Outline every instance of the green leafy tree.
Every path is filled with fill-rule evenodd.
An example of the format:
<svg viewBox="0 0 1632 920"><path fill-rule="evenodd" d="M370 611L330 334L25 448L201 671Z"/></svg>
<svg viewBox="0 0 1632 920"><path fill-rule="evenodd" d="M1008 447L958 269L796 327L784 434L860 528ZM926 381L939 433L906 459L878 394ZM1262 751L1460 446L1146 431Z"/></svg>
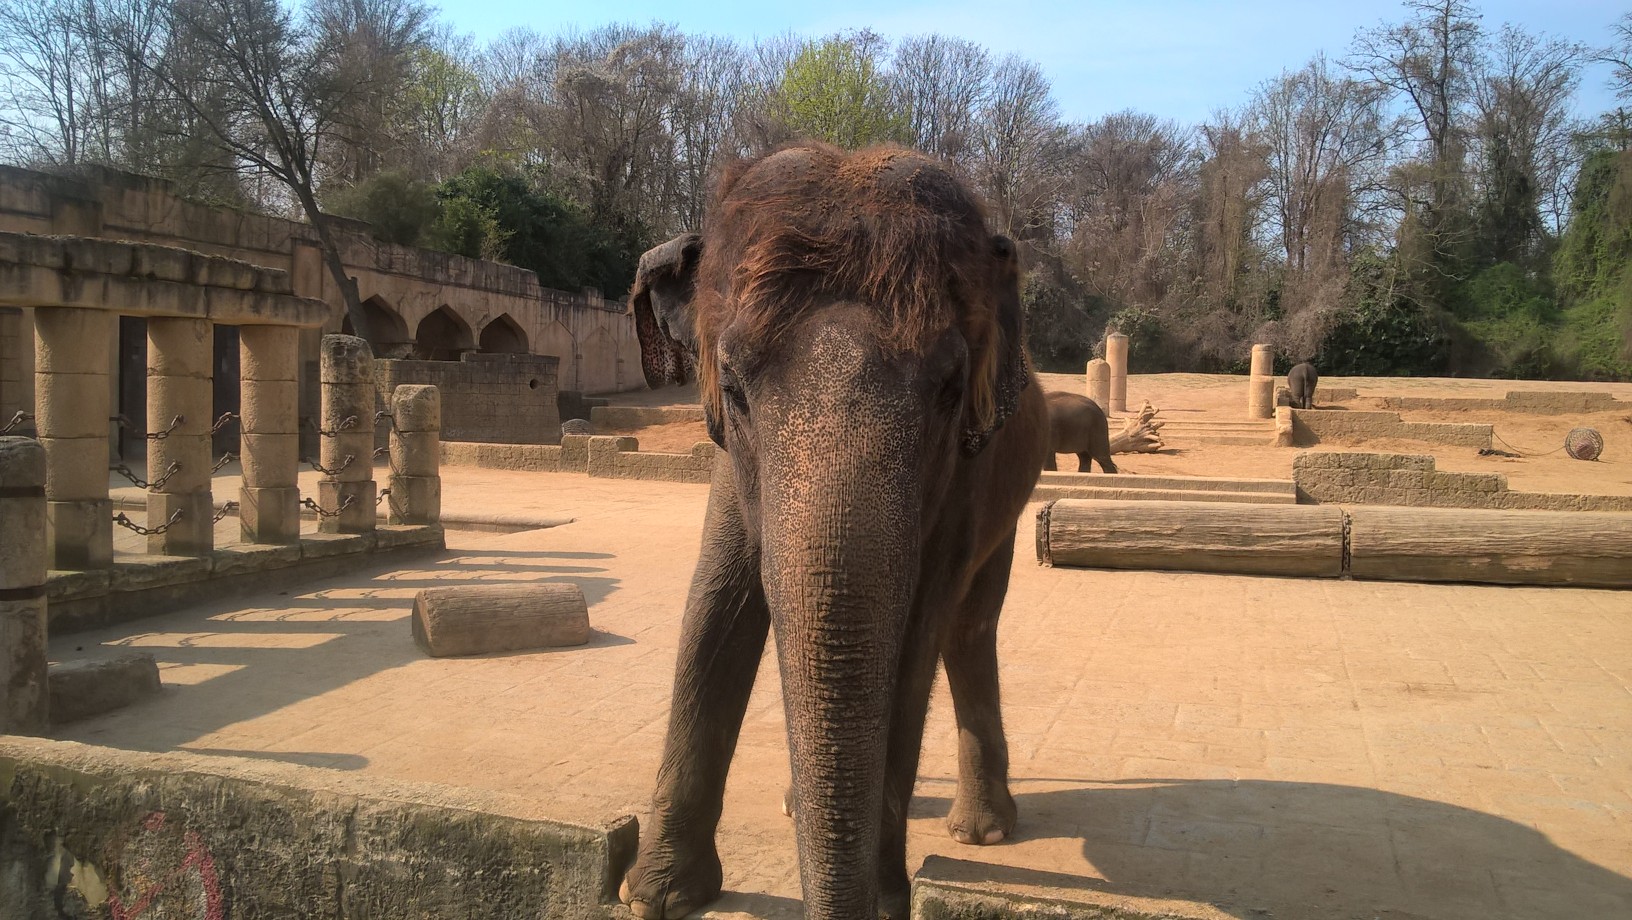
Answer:
<svg viewBox="0 0 1632 920"><path fill-rule="evenodd" d="M850 150L881 142L909 143L912 138L912 119L881 66L880 39L865 32L806 43L787 65L777 92L784 122L793 135L823 140Z"/></svg>

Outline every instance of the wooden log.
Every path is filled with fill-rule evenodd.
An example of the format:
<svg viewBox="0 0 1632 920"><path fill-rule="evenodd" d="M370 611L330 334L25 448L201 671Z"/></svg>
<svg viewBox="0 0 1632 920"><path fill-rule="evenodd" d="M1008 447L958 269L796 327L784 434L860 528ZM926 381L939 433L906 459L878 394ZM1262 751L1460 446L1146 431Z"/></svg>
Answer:
<svg viewBox="0 0 1632 920"><path fill-rule="evenodd" d="M1343 569L1343 515L1337 507L1310 505L1253 505L1168 501L1060 499L1044 507L1037 522L1038 557L1041 564L1101 568L1169 570L1289 576L1339 576Z"/></svg>
<svg viewBox="0 0 1632 920"><path fill-rule="evenodd" d="M585 644L591 637L585 598L577 584L553 582L525 585L464 586L423 589L416 594L412 617L412 634L417 645L431 657L445 657Z"/></svg>
<svg viewBox="0 0 1632 920"><path fill-rule="evenodd" d="M1388 580L1609 587L1632 587L1632 514L1615 513L1530 511L1373 506L1350 506L1351 573L1357 578Z"/></svg>

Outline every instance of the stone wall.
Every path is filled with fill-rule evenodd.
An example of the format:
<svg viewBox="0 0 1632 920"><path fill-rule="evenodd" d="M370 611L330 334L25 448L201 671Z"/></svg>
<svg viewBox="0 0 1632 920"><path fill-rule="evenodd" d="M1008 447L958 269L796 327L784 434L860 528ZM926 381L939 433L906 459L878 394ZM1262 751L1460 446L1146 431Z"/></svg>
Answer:
<svg viewBox="0 0 1632 920"><path fill-rule="evenodd" d="M1291 409L1292 437L1294 446L1309 446L1325 442L1361 443L1372 439L1414 440L1426 443L1486 449L1492 447L1493 427L1487 424L1435 423L1405 422L1394 412Z"/></svg>
<svg viewBox="0 0 1632 920"><path fill-rule="evenodd" d="M1383 408L1394 410L1482 411L1495 411L1547 415L1606 412L1632 408L1632 403L1621 401L1604 392L1560 391L1511 391L1503 398L1451 398L1400 396L1383 396L1380 401Z"/></svg>
<svg viewBox="0 0 1632 920"><path fill-rule="evenodd" d="M1516 510L1594 511L1632 511L1632 496L1589 495L1509 491L1505 475L1492 473L1463 473L1436 471L1433 456L1342 452L1303 452L1294 459L1294 478L1300 502Z"/></svg>
<svg viewBox="0 0 1632 920"><path fill-rule="evenodd" d="M543 917L596 920L615 916L616 885L633 854L638 830L633 817L600 828L521 817L528 805L506 797L297 766L181 753L149 754L9 736L0 742L0 917L34 920L78 920L91 917L167 917L221 920L231 917L389 917L394 918Z"/></svg>
<svg viewBox="0 0 1632 920"><path fill-rule="evenodd" d="M386 396L402 384L435 385L441 393L442 437L446 440L495 443L536 444L558 444L560 436L557 375L559 361L553 356L506 354L468 354L458 361L376 360L374 364L379 393Z"/></svg>
<svg viewBox="0 0 1632 920"><path fill-rule="evenodd" d="M689 453L639 452L637 439L632 437L570 435L560 438L560 445L492 444L442 441L442 463L492 469L550 472L581 472L593 477L700 483L709 483L718 448L710 441L698 442Z"/></svg>

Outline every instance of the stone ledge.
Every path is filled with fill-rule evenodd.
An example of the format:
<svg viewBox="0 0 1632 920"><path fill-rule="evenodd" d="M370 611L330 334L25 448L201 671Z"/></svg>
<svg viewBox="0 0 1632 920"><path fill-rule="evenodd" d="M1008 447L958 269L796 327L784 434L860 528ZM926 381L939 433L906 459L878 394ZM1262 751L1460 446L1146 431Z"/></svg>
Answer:
<svg viewBox="0 0 1632 920"><path fill-rule="evenodd" d="M1432 456L1341 452L1303 452L1294 459L1293 476L1300 503L1366 504L1469 509L1601 512L1632 512L1632 496L1510 491L1505 475L1497 473L1469 473L1438 471Z"/></svg>
<svg viewBox="0 0 1632 920"><path fill-rule="evenodd" d="M348 916L358 911L384 917L445 918L480 916L604 920L627 913L615 906L617 884L633 856L639 825L629 816L596 827L548 820L531 803L516 797L233 757L119 751L75 743L0 737L0 804L0 917L33 916L30 907L66 897L71 916L102 916L108 909L110 887L128 904L150 893L149 915L202 917L196 885L140 887L148 872L161 879L191 868L231 883L218 888L217 916ZM76 878L96 883L46 889L47 865L74 865ZM254 828L255 846L245 846L244 828Z"/></svg>
<svg viewBox="0 0 1632 920"><path fill-rule="evenodd" d="M975 862L930 855L912 881L912 917L916 920L1231 920L1238 915L1207 904L1131 896L1096 890L1093 886L1104 883L1096 879Z"/></svg>

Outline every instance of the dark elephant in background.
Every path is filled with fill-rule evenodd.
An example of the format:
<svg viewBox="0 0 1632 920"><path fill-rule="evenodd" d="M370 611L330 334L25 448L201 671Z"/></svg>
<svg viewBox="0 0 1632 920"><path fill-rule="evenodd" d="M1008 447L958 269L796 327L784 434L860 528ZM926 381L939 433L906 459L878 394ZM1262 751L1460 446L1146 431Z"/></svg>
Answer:
<svg viewBox="0 0 1632 920"><path fill-rule="evenodd" d="M1294 366L1289 372L1287 378L1290 397L1290 405L1295 408L1312 409L1314 396L1318 381L1318 374L1313 364L1307 361Z"/></svg>
<svg viewBox="0 0 1632 920"><path fill-rule="evenodd" d="M788 726L794 810L806 917L860 920L907 914L906 821L937 657L944 661L959 728L959 785L948 820L951 835L969 844L994 843L1012 832L1015 817L999 703L995 624L1007 589L1017 522L1049 450L1045 402L1024 354L1018 258L1010 240L990 234L978 199L940 163L902 149L878 148L852 153L806 143L730 168L721 176L703 234L680 237L643 255L631 299L649 382L684 381L695 369L710 436L725 450L714 471L701 551L684 614L669 726L650 818L620 894L639 918L676 917L700 909L721 893L722 873L715 842L727 773L768 631L774 629Z"/></svg>
<svg viewBox="0 0 1632 920"><path fill-rule="evenodd" d="M1099 405L1087 397L1065 392L1049 392L1046 396L1051 442L1051 448L1043 469L1052 471L1057 469L1055 455L1061 453L1076 453L1079 461L1078 472L1091 472L1091 461L1097 461L1103 473L1116 473L1117 469L1111 457L1107 417Z"/></svg>

